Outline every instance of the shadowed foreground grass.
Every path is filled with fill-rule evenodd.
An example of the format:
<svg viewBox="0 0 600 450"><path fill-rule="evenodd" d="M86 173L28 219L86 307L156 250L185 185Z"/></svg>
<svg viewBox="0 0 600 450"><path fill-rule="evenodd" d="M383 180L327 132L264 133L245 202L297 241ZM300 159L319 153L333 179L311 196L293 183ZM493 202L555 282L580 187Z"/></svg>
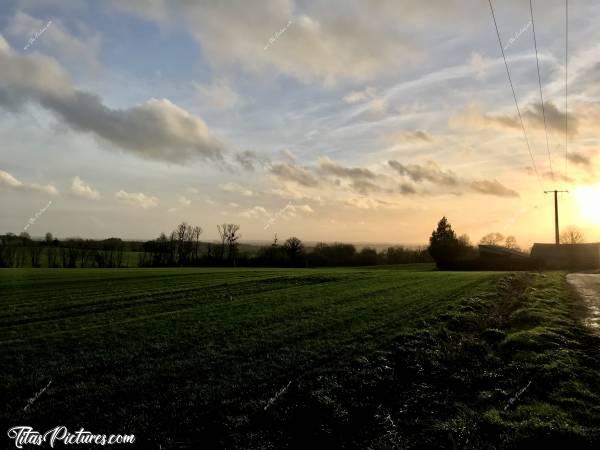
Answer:
<svg viewBox="0 0 600 450"><path fill-rule="evenodd" d="M532 441L575 442L582 448L598 442L600 374L597 343L572 319L574 304L561 274L544 275L434 272L427 265L403 268L298 270L262 269L0 270L0 397L7 399L0 417L4 430L15 425L30 425L41 432L59 425L101 433L135 433L140 448L305 448L309 446L368 448L497 448L526 445ZM29 400L52 380L51 385L27 408Z"/></svg>

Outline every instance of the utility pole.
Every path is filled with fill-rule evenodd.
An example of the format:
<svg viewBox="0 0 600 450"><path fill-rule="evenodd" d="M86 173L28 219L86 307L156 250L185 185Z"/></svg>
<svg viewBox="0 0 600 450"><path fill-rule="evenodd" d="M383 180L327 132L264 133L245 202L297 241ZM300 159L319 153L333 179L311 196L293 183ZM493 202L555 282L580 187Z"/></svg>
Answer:
<svg viewBox="0 0 600 450"><path fill-rule="evenodd" d="M568 191L553 190L551 191L544 191L545 194L550 193L554 193L555 216L555 242L557 246L560 243L559 240L559 226L558 205L558 193L567 193Z"/></svg>

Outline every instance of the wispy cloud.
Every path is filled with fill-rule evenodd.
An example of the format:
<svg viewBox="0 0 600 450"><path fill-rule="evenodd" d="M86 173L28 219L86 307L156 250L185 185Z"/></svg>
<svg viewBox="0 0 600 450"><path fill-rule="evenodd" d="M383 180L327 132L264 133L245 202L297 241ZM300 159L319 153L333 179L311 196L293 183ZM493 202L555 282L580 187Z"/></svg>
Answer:
<svg viewBox="0 0 600 450"><path fill-rule="evenodd" d="M377 175L368 169L355 167L348 168L343 166L327 157L322 157L319 161L319 170L322 174L357 180L358 179L375 179Z"/></svg>
<svg viewBox="0 0 600 450"><path fill-rule="evenodd" d="M125 191L121 190L115 194L116 198L128 204L146 209L154 208L158 206L158 198L153 196L149 196L141 192L137 193L129 193Z"/></svg>
<svg viewBox="0 0 600 450"><path fill-rule="evenodd" d="M319 183L316 177L313 175L306 169L300 166L288 163L278 163L272 165L270 171L273 174L283 181L290 181L306 187L316 187Z"/></svg>
<svg viewBox="0 0 600 450"><path fill-rule="evenodd" d="M459 178L451 171L440 168L438 164L432 161L427 161L424 165L414 164L403 164L395 160L391 160L387 163L401 175L406 176L414 182L418 183L423 181L427 181L437 185L448 186L457 186L459 183Z"/></svg>
<svg viewBox="0 0 600 450"><path fill-rule="evenodd" d="M574 164L582 167L588 170L592 168L592 162L590 157L578 152L572 151L566 154L569 161Z"/></svg>
<svg viewBox="0 0 600 450"><path fill-rule="evenodd" d="M519 193L514 190L508 188L503 185L496 180L478 180L476 181L472 181L470 185L473 190L479 193L496 196L503 197L519 197Z"/></svg>
<svg viewBox="0 0 600 450"><path fill-rule="evenodd" d="M518 192L503 185L495 179L491 180L480 179L476 180L470 180L460 177L450 170L444 170L436 163L432 161L427 161L424 165L416 164L403 164L393 160L389 160L388 164L401 175L406 177L416 184L427 182L432 185L444 188L450 188L456 193L460 193L456 189L461 189L468 188L477 193L502 197L519 197ZM406 184L401 184L400 188L403 193L415 193L414 187Z"/></svg>
<svg viewBox="0 0 600 450"><path fill-rule="evenodd" d="M266 165L270 162L269 158L263 155L260 155L256 152L247 150L248 151L239 152L235 154L235 161L244 169L248 171L253 172L257 167Z"/></svg>

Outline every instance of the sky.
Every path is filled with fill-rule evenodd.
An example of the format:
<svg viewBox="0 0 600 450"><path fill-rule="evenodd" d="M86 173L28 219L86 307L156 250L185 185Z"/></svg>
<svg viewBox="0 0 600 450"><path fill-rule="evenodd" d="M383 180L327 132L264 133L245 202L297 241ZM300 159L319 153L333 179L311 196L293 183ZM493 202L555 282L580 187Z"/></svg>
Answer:
<svg viewBox="0 0 600 450"><path fill-rule="evenodd" d="M244 241L296 236L305 241L338 241L425 244L440 217L447 216L457 234L467 233L474 243L491 231L515 236L522 246L554 240L553 198L543 190L570 190L559 197L561 226L579 226L588 241L600 241L600 183L597 178L600 99L600 11L595 0L572 0L569 11L568 110L565 106L565 1L533 1L533 23L528 0L493 1L502 47L499 43L487 0L333 0L325 2L310 0L211 1L161 0L2 0L0 12L0 231L42 236L48 231L59 237L151 239L185 221L204 228L203 239L217 238L217 223L239 223ZM502 56L503 47L525 129L524 136ZM534 26L538 52L543 109L533 36Z"/></svg>

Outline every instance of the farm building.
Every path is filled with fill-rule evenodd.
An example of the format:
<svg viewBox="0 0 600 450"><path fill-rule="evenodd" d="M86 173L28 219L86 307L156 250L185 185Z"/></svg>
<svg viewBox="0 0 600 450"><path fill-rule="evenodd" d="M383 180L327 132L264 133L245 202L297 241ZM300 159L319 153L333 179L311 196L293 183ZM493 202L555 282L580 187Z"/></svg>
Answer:
<svg viewBox="0 0 600 450"><path fill-rule="evenodd" d="M520 251L501 246L493 245L478 245L479 256L473 269L484 270L527 270L532 268L532 262L527 254Z"/></svg>
<svg viewBox="0 0 600 450"><path fill-rule="evenodd" d="M573 268L582 269L593 269L600 268L600 243L576 244L547 244L535 243L531 252L531 258L540 264L541 267L552 269L569 269Z"/></svg>
<svg viewBox="0 0 600 450"><path fill-rule="evenodd" d="M529 257L529 255L520 251L501 246L493 245L479 245L479 251L480 257L489 260L503 259L503 260L507 259L511 260L518 259L525 259Z"/></svg>

